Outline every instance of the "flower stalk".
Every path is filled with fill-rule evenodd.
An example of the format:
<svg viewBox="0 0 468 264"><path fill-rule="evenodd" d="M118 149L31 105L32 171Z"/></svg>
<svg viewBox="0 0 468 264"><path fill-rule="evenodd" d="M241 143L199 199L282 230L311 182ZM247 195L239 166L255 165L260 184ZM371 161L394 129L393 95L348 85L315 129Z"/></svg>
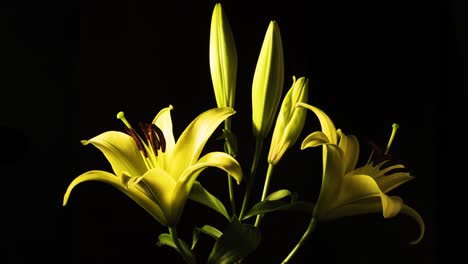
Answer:
<svg viewBox="0 0 468 264"><path fill-rule="evenodd" d="M306 230L300 240L290 252L286 258L280 263L284 264L289 263L293 257L305 243L309 238L315 229L317 222L316 218L312 217Z"/></svg>
<svg viewBox="0 0 468 264"><path fill-rule="evenodd" d="M243 217L246 212L248 204L250 200L250 196L255 182L257 168L261 155L263 149L264 139L259 137L257 138L256 139L255 150L249 178L247 179L247 183L245 191L242 205L241 210L239 217L242 220Z"/></svg>
<svg viewBox="0 0 468 264"><path fill-rule="evenodd" d="M174 243L178 251L184 260L186 264L196 264L196 261L192 253L190 256L187 252L189 249L183 246L179 239L177 229L176 227L169 226L168 229Z"/></svg>
<svg viewBox="0 0 468 264"><path fill-rule="evenodd" d="M271 163L269 163L267 171L264 185L262 193L261 201L264 201L266 198L268 194L270 181L274 170L275 165L274 165ZM257 215L254 226L258 227L260 223L260 221L263 215Z"/></svg>

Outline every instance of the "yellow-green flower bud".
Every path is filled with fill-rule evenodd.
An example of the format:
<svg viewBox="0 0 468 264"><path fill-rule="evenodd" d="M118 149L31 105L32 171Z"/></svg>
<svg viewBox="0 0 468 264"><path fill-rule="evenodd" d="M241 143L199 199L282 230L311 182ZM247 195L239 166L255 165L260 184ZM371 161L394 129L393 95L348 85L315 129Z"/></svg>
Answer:
<svg viewBox="0 0 468 264"><path fill-rule="evenodd" d="M237 69L237 54L234 40L232 32L227 18L223 11L220 3L217 3L214 8L212 16L210 33L209 56L211 76L217 104L218 107L234 107Z"/></svg>
<svg viewBox="0 0 468 264"><path fill-rule="evenodd" d="M253 126L253 133L255 137L266 137L272 126L282 94L284 78L284 66L282 42L279 28L277 22L271 21L265 36L257 63L253 79L252 90L252 104Z"/></svg>
<svg viewBox="0 0 468 264"><path fill-rule="evenodd" d="M288 149L296 142L303 129L306 116L306 109L301 107L296 107L296 103L302 102L307 104L308 96L308 78L302 77L297 80L294 76L292 86L284 98L278 115L272 137L268 158L268 162L271 164L276 165L282 157L286 151Z"/></svg>

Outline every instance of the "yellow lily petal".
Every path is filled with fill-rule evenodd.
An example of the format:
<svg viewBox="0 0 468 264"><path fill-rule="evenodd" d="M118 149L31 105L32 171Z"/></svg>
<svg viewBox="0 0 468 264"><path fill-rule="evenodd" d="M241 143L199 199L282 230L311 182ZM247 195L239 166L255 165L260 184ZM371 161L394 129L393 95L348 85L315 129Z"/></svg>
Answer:
<svg viewBox="0 0 468 264"><path fill-rule="evenodd" d="M158 204L164 213L166 217L168 226L169 225L175 224L172 211L177 210L175 205L173 204L174 194L176 183L173 177L163 170L159 168L153 168L145 173L142 177L141 183L138 184L144 184L147 188L147 189L151 194L153 198Z"/></svg>
<svg viewBox="0 0 468 264"><path fill-rule="evenodd" d="M302 150L306 148L313 147L321 146L321 145L330 143L328 138L323 132L319 131L315 131L308 135L303 141L301 145L301 148Z"/></svg>
<svg viewBox="0 0 468 264"><path fill-rule="evenodd" d="M373 196L369 197L344 204L339 205L320 215L319 216L319 220L324 221L332 220L340 218L347 216L352 216L373 213L382 213L382 204L381 200L379 196Z"/></svg>
<svg viewBox="0 0 468 264"><path fill-rule="evenodd" d="M124 133L115 131L107 131L89 140L81 141L85 145L90 143L97 147L105 156L111 165L115 175L119 175L125 172L133 176L140 176L144 174L147 169L139 149L134 140L128 135Z"/></svg>
<svg viewBox="0 0 468 264"><path fill-rule="evenodd" d="M223 170L232 177L236 180L237 184L240 184L243 176L241 167L237 160L230 155L226 153L222 152L210 152L205 155L199 159L197 163L186 170L180 178L178 182L179 183L189 184L190 187L196 179L195 177L203 170L208 167L215 167Z"/></svg>
<svg viewBox="0 0 468 264"><path fill-rule="evenodd" d="M339 147L343 150L344 154L343 159L344 157L345 173L352 171L355 167L358 161L359 155L359 142L357 138L353 135L348 135L350 136L345 135L341 130L342 129L338 129L337 132L339 139Z"/></svg>
<svg viewBox="0 0 468 264"><path fill-rule="evenodd" d="M133 188L129 189L123 185L121 179L115 175L111 173L104 171L97 170L93 170L82 174L73 180L68 187L64 196L63 205L64 206L67 204L72 190L79 184L88 181L97 181L112 185L114 187L129 197L148 212L150 214L159 222L164 225L166 225L166 218L164 214L158 204L149 197L142 192L137 188Z"/></svg>
<svg viewBox="0 0 468 264"><path fill-rule="evenodd" d="M169 157L173 165L168 168L168 173L173 176L177 180L185 169L196 163L206 142L219 125L228 117L234 114L236 112L231 108L228 107L224 108L216 108L205 111L192 121L183 132L177 141L176 145L173 152Z"/></svg>
<svg viewBox="0 0 468 264"><path fill-rule="evenodd" d="M336 202L335 200L333 205L337 205L349 203L359 200L374 196L380 196L382 204L382 211L385 218L389 218L395 216L400 211L402 204L402 200L398 197L395 196L391 197L382 192L375 180L371 177L367 175L349 175L344 177L342 182L341 189L337 194Z"/></svg>
<svg viewBox="0 0 468 264"><path fill-rule="evenodd" d="M326 213L330 206L334 201L336 197L341 190L341 186L343 181L344 171L344 167L341 162L342 157L343 153L341 149L337 146L332 144L323 145L323 167L324 169L322 179L322 183L319 197L316 204L313 214L319 218L322 213Z"/></svg>
<svg viewBox="0 0 468 264"><path fill-rule="evenodd" d="M403 200L400 197L396 196L389 196L383 193L380 194L381 197L382 205L383 216L386 218L390 218L396 216L401 210L403 204Z"/></svg>
<svg viewBox="0 0 468 264"><path fill-rule="evenodd" d="M174 149L175 141L173 133L173 127L172 123L171 114L170 112L173 108L172 104L168 106L170 107L163 108L156 116L152 122L154 124L159 128L161 129L164 135L165 140L166 144L166 153L172 153L173 149Z"/></svg>
<svg viewBox="0 0 468 264"><path fill-rule="evenodd" d="M405 167L404 165L400 164L395 164L397 165L393 165L380 170L376 173L375 172L374 178L377 179L384 176L389 172L395 169L404 169Z"/></svg>
<svg viewBox="0 0 468 264"><path fill-rule="evenodd" d="M234 107L236 85L237 65L237 54L233 35L227 18L223 11L220 3L216 3L213 11L210 30L210 35L209 56L211 76L217 104L218 107Z"/></svg>
<svg viewBox="0 0 468 264"><path fill-rule="evenodd" d="M223 152L210 152L200 158L196 164L190 167L185 171L183 173L177 182L174 192L178 195L174 196L173 204L173 208L178 211L173 214L174 219L177 220L182 212L183 207L189 195L193 185L195 181L201 172L205 169L209 167L216 167L225 171L229 175L234 178L239 185L242 178L242 170L238 162L231 156Z"/></svg>
<svg viewBox="0 0 468 264"><path fill-rule="evenodd" d="M385 175L381 177L375 179L375 180L379 186L379 187L382 191L382 192L386 193L390 191L404 183L410 180L414 179L414 176L411 176L410 173L404 172L397 172L399 173L394 173L389 175Z"/></svg>
<svg viewBox="0 0 468 264"><path fill-rule="evenodd" d="M312 111L313 111L319 120L321 127L322 132L327 136L332 144L337 144L337 131L334 124L333 123L329 117L320 109L314 106L304 103L298 103L297 106L299 107L303 107Z"/></svg>
<svg viewBox="0 0 468 264"><path fill-rule="evenodd" d="M414 245L418 243L423 239L425 232L425 224L422 218L419 213L412 208L404 204L403 205L401 209L401 213L409 216L415 220L418 224L420 229L420 232L418 238L411 242L409 243Z"/></svg>
<svg viewBox="0 0 468 264"><path fill-rule="evenodd" d="M326 221L341 218L345 216L351 216L372 213L377 213L382 212L382 202L380 197L374 196L343 205L332 210L320 216L320 221ZM421 216L413 209L405 204L401 204L400 212L398 213L407 215L414 219L418 223L419 229L419 233L418 237L414 240L409 243L412 244L417 244L423 239L425 231L425 224ZM398 200L398 198L394 198Z"/></svg>
<svg viewBox="0 0 468 264"><path fill-rule="evenodd" d="M348 175L343 178L342 187L336 195L336 200L333 204L344 204L370 197L380 195L380 190L377 184L372 177L365 175Z"/></svg>

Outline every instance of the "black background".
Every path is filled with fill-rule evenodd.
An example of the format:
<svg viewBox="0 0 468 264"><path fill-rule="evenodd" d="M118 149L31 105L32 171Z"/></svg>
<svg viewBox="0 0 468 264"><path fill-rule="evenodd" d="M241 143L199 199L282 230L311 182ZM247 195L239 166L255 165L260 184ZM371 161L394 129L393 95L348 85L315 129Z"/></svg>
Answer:
<svg viewBox="0 0 468 264"><path fill-rule="evenodd" d="M79 141L109 130L120 130L124 127L114 116L122 109L132 122L150 121L161 108L173 104L174 131L177 137L186 125L202 111L216 106L209 73L208 54L209 28L214 1L161 2L121 1L40 2L28 3L18 1L1 7L2 46L0 53L1 77L2 189L3 221L8 263L143 263L173 263L178 257L170 248L156 247L157 235L167 231L127 197L108 186L98 183L86 183L76 188L67 207L61 207L63 194L73 178L90 169L110 169L103 156L95 148L82 146ZM461 68L466 34L460 20L464 12L460 2L417 1L267 1L223 1L223 7L230 21L236 42L239 59L236 114L233 118L233 129L239 139L239 159L247 172L252 154L250 91L253 73L259 50L269 21L278 20L282 35L285 59L285 91L289 88L293 75L310 77L309 102L322 108L344 132L356 134L361 141L363 155L368 153L367 140L385 144L394 121L401 126L392 148L394 155L406 162L416 178L393 192L421 214L426 224L426 236L419 245L411 247L407 243L417 235L417 224L404 215L385 220L379 215L358 216L321 224L292 263L306 263L316 261L359 263L393 263L398 262L437 263L441 260L439 214L441 210L441 177L463 177L451 158L451 146L460 144L464 122L456 119L464 76ZM307 226L308 217L299 213L275 213L262 221L263 243L246 263L277 263L285 257ZM313 150L300 151L296 144L279 164L272 182L272 189L288 188L298 192L301 198L314 201L320 185L320 153ZM188 202L180 228L181 236L189 242L192 226L210 223L221 228L227 222L204 207ZM198 179L225 202L227 198L225 178L218 171L208 169ZM202 236L198 252L206 258L212 239ZM309 114L302 138L317 128L317 121ZM207 150L221 147L217 142L207 144ZM454 201L458 196L449 194L448 200ZM240 203L242 184L237 195Z"/></svg>

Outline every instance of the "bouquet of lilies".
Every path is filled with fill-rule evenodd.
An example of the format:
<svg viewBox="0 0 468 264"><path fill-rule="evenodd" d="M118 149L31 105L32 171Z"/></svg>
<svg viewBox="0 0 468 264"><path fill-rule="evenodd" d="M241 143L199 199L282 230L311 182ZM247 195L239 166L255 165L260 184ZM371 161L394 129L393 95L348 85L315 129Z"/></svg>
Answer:
<svg viewBox="0 0 468 264"><path fill-rule="evenodd" d="M220 3L216 3L213 10L210 30L209 57L210 70L217 108L209 109L199 115L190 123L176 140L174 136L170 105L159 111L151 123L141 123L137 126L126 118L122 111L116 117L123 122L124 132L108 131L81 143L85 145L92 144L104 154L112 168L112 172L93 170L81 174L71 182L64 196L63 205L67 204L72 191L78 184L88 181L100 181L111 185L126 195L147 211L154 219L167 228L169 232L160 234L158 245L170 247L177 251L185 262L192 264L202 261L194 252L200 233L210 236L215 240L206 263L242 263L261 243L260 223L270 213L287 210L306 212L311 218L302 236L281 263L288 263L304 244L319 222L360 214L381 213L384 218L390 218L402 213L408 215L418 223L420 230L419 236L410 243L417 244L424 236L424 222L416 211L404 203L400 197L388 195L390 191L413 178L403 164L393 161L387 155L399 125L394 124L386 149L380 153L373 150L366 164L357 166L360 146L356 136L347 134L336 126L324 111L308 103L308 91L309 81L307 77L292 77L292 84L283 98L284 76L283 48L279 27L277 21L270 21L261 48L254 74L252 85L252 134L256 143L248 177L236 158L238 151L236 136L232 131L230 117L235 114L235 101L237 66L237 51L229 23ZM309 111L314 114L320 129L312 132L301 141L300 149L321 147L323 170L320 192L315 202L299 199L296 193L286 189L271 191L269 185L274 169L288 149L294 146L300 137ZM188 199L204 205L225 217L228 224L222 229L209 224L194 227L192 243L182 240L178 234L178 226ZM220 168L227 174L230 205L229 212L219 198L208 191L196 178L208 167ZM257 170L265 145L269 142L266 174L261 198L254 203L250 200L253 189L258 187ZM205 144L223 122L222 137L225 149L207 153L203 152ZM235 202L235 192L239 191L233 181L238 185L245 182L242 205L239 210Z"/></svg>

